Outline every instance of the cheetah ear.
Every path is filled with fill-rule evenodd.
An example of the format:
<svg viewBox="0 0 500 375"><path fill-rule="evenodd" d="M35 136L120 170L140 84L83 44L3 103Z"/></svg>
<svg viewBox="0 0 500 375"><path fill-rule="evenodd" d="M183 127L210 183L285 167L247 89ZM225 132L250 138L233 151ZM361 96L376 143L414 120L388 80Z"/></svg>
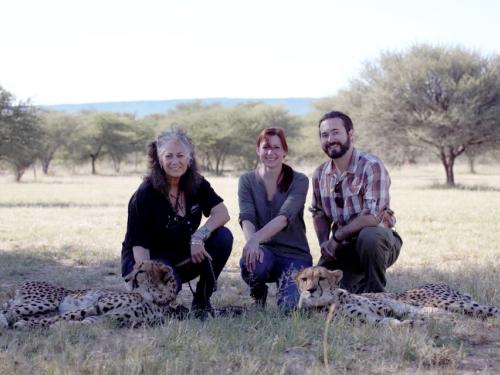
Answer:
<svg viewBox="0 0 500 375"><path fill-rule="evenodd" d="M336 284L338 285L343 276L343 274L342 270L331 270L333 271L328 270L329 276L330 274L330 279Z"/></svg>
<svg viewBox="0 0 500 375"><path fill-rule="evenodd" d="M132 270L130 273L124 276L124 280L127 284L128 283L133 279L135 272L135 270Z"/></svg>
<svg viewBox="0 0 500 375"><path fill-rule="evenodd" d="M168 280L173 275L173 271L172 267L158 261L154 261L153 266L152 264L152 269L154 277L155 280L163 282Z"/></svg>
<svg viewBox="0 0 500 375"><path fill-rule="evenodd" d="M143 260L138 262L137 262L134 267L134 270L138 271L141 270L148 272L149 272L152 270L154 262L150 260Z"/></svg>
<svg viewBox="0 0 500 375"><path fill-rule="evenodd" d="M137 272L142 266L143 265L143 261L138 261L140 262L135 262L135 263L131 272L131 273L133 272Z"/></svg>
<svg viewBox="0 0 500 375"><path fill-rule="evenodd" d="M169 266L163 263L158 261L154 261L154 268L160 272L167 272L172 271L172 268Z"/></svg>
<svg viewBox="0 0 500 375"><path fill-rule="evenodd" d="M143 265L143 261L141 261L135 263L131 271L126 275L124 277L125 282L130 282L141 269Z"/></svg>
<svg viewBox="0 0 500 375"><path fill-rule="evenodd" d="M163 273L162 280L165 282L172 278L173 276L173 271L172 267L165 265L163 265L162 270Z"/></svg>

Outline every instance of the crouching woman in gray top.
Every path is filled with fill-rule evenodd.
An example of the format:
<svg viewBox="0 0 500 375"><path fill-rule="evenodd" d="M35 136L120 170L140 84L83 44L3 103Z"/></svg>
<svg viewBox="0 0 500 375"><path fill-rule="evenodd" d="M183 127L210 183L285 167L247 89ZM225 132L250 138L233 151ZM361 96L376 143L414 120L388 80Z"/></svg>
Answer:
<svg viewBox="0 0 500 375"><path fill-rule="evenodd" d="M284 130L280 128L269 128L262 131L257 139L257 153L261 162L258 168L241 176L239 180L238 194L240 211L239 218L246 242L240 263L242 277L250 287L250 292L257 306L264 307L266 302L268 288L266 282L277 282L277 303L279 308L286 312L294 308L298 303L299 295L296 285L291 276L293 272L312 265L312 259L307 242L303 217L304 205L308 188L308 178L303 174L295 171L282 162L288 151Z"/></svg>

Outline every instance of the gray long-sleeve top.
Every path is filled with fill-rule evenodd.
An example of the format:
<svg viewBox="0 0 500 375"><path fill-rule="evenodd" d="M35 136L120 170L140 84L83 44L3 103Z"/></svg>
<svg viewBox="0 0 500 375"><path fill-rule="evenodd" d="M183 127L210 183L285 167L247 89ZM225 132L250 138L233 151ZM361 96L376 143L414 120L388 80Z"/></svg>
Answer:
<svg viewBox="0 0 500 375"><path fill-rule="evenodd" d="M282 215L287 218L288 224L285 228L261 245L265 247L277 255L303 259L312 259L307 241L304 221L303 217L305 201L309 185L307 176L299 172L293 171L293 178L287 192L277 191L272 200L268 201L264 182L256 171L250 171L239 178L238 194L240 211L239 218L240 225L245 220L251 222L258 231L275 217Z"/></svg>

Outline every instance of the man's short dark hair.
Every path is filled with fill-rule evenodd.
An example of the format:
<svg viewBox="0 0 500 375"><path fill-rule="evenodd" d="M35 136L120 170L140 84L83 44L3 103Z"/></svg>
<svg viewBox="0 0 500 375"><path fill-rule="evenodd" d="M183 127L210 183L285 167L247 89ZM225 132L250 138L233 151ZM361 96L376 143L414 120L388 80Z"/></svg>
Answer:
<svg viewBox="0 0 500 375"><path fill-rule="evenodd" d="M318 128L320 126L323 121L329 119L340 118L342 121L345 129L347 133L351 130L353 129L353 125L352 121L350 117L344 113L339 111L332 111L323 115L318 124Z"/></svg>

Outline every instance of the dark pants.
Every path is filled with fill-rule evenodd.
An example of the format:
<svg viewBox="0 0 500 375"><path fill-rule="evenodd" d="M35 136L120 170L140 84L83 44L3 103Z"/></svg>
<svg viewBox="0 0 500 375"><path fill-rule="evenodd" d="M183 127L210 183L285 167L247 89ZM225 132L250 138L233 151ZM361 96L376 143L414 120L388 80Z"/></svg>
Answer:
<svg viewBox="0 0 500 375"><path fill-rule="evenodd" d="M339 269L343 271L343 278L341 281L341 287L351 292L357 293L372 292L383 292L386 285L386 281L385 272L398 258L402 244L402 241L399 235L391 229L379 227L366 227L361 230L357 236L349 241L339 244L335 254L337 260L321 257L318 263L319 266L323 266L331 270L335 269Z"/></svg>
<svg viewBox="0 0 500 375"><path fill-rule="evenodd" d="M169 260L164 258L152 258L172 267L173 268L178 287L179 292L183 284L199 276L201 277L197 285L196 294L201 295L208 300L212 294L215 282L218 278L231 253L233 241L233 236L229 229L225 227L220 227L213 231L211 235L205 242L205 250L213 257L211 262L205 258L201 263L195 264L189 261L187 264L177 267ZM133 260L128 266L128 273L131 272L135 263Z"/></svg>
<svg viewBox="0 0 500 375"><path fill-rule="evenodd" d="M264 258L262 263L257 262L255 270L251 272L246 268L243 257L240 261L241 274L244 281L250 286L251 294L257 296L261 294L263 290L267 290L265 284L269 282L277 282L277 305L283 311L288 311L296 307L299 299L299 293L295 282L292 277L294 271L298 271L312 265L312 259L298 259L287 256L280 256L275 254L270 250L262 247L264 254Z"/></svg>

